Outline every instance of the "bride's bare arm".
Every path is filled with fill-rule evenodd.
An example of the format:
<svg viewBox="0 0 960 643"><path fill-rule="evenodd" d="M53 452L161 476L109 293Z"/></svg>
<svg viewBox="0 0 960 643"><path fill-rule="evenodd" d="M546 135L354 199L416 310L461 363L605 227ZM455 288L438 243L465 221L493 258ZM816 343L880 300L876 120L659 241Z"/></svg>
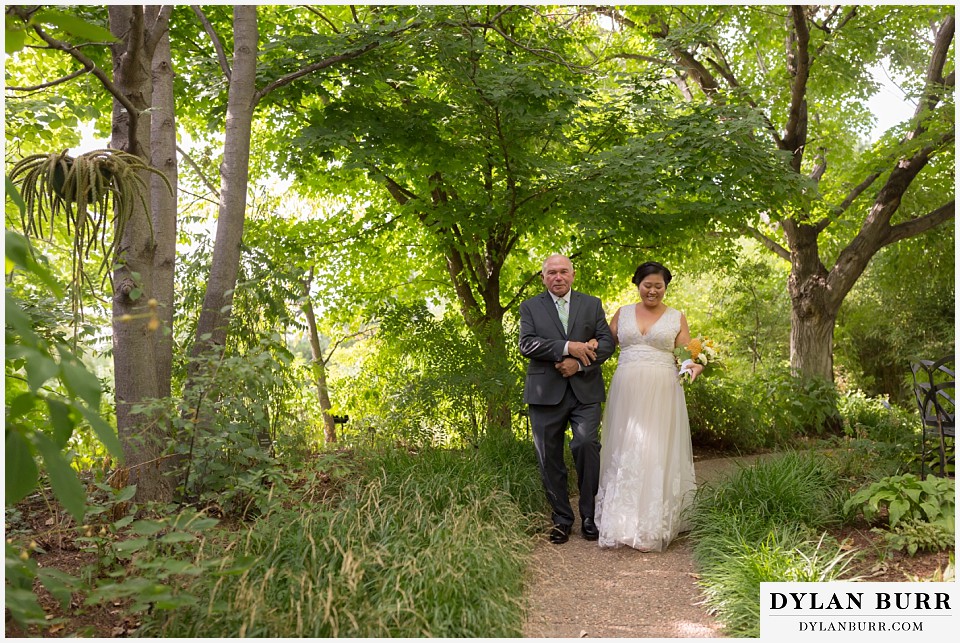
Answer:
<svg viewBox="0 0 960 643"><path fill-rule="evenodd" d="M615 347L619 344L618 333L618 322L621 309L619 307L609 323L609 325Z"/></svg>
<svg viewBox="0 0 960 643"><path fill-rule="evenodd" d="M677 348L686 346L691 340L691 336L685 315L681 312L680 326L680 330L676 338L675 347ZM692 371L690 380L692 381L703 372L704 366L700 364L695 364L691 366Z"/></svg>
<svg viewBox="0 0 960 643"><path fill-rule="evenodd" d="M691 340L691 336L685 315L681 312L680 325L680 330L676 337L675 344L675 348L685 347Z"/></svg>

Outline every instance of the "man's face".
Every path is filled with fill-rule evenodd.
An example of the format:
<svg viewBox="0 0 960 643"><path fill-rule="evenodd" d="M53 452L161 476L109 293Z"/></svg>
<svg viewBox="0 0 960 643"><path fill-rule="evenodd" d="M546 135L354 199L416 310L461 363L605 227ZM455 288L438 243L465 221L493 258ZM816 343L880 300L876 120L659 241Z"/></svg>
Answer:
<svg viewBox="0 0 960 643"><path fill-rule="evenodd" d="M552 257L545 262L542 272L542 279L544 284L551 293L558 297L563 297L571 288L574 278L574 271L571 262L566 257Z"/></svg>

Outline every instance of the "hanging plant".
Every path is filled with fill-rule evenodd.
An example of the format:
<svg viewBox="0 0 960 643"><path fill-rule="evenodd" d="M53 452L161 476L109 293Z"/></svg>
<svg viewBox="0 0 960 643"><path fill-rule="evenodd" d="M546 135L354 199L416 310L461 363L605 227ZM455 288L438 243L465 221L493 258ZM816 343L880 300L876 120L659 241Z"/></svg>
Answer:
<svg viewBox="0 0 960 643"><path fill-rule="evenodd" d="M160 176L172 193L172 186L161 172L145 164L141 158L122 151L102 149L72 157L66 153L31 155L20 160L12 169L9 177L18 188L26 206L21 213L23 232L29 238L50 238L57 219L64 218L73 246L73 284L77 287L87 277L83 265L93 249L99 249L102 256L97 272L109 274L109 267L113 265L117 248L126 226L138 203L148 212L147 186L140 172L146 171Z"/></svg>

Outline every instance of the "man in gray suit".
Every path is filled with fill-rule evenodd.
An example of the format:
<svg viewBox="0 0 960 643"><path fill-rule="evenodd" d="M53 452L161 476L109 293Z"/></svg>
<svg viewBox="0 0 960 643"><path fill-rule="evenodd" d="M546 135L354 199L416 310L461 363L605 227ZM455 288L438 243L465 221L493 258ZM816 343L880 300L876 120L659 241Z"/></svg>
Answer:
<svg viewBox="0 0 960 643"><path fill-rule="evenodd" d="M574 516L567 489L567 470L563 459L564 437L569 423L574 437L570 445L578 478L580 515L582 520L581 535L588 540L597 540L599 533L594 520L594 503L599 481L600 447L598 432L605 389L600 366L614 351L613 340L600 299L571 289L575 274L571 261L563 255L552 255L544 262L541 275L547 291L525 301L520 305L520 353L529 358L524 391L524 402L529 405L529 414L542 481L552 509L553 527L549 537L553 544L567 542L574 520Z"/></svg>

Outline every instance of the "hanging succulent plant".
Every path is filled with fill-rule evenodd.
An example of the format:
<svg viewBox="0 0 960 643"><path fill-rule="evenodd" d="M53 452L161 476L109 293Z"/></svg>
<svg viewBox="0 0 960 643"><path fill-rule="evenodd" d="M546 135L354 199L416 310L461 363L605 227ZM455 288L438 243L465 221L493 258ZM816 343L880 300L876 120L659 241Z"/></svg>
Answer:
<svg viewBox="0 0 960 643"><path fill-rule="evenodd" d="M100 149L72 157L66 153L32 155L19 160L10 173L10 178L17 187L26 206L21 213L23 232L27 237L46 238L51 236L57 219L63 217L73 244L73 283L78 286L85 277L83 262L96 247L101 251L102 257L97 273L107 273L114 262L117 247L124 229L139 202L148 213L147 186L140 172L146 171L160 176L172 194L172 186L161 172L145 164L140 157L116 150Z"/></svg>

